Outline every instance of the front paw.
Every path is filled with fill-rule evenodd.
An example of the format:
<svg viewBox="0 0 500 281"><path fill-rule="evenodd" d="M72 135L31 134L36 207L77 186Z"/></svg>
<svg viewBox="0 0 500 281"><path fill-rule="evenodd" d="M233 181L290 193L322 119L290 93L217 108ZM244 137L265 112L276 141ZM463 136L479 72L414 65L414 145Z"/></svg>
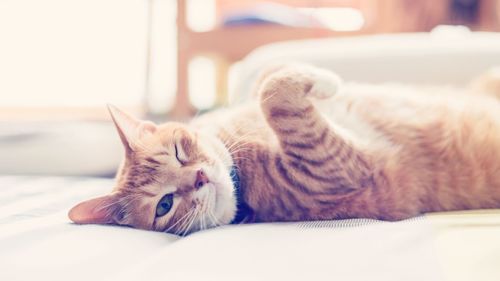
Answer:
<svg viewBox="0 0 500 281"><path fill-rule="evenodd" d="M341 84L341 79L334 73L327 70L304 64L292 64L284 66L278 67L264 78L259 89L262 104L275 102L282 103L294 104L303 102L303 98L310 97L321 99L325 99L331 97L337 93Z"/></svg>
<svg viewBox="0 0 500 281"><path fill-rule="evenodd" d="M334 96L339 90L341 86L342 82L339 76L331 71L324 69L313 67L308 67L307 72L312 82L312 86L308 93L309 96L320 99L326 99Z"/></svg>

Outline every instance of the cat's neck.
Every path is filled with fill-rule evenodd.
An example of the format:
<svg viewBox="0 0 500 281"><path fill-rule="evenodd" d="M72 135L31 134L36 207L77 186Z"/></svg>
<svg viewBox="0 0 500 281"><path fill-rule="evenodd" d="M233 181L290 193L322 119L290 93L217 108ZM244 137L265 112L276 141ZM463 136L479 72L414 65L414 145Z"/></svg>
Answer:
<svg viewBox="0 0 500 281"><path fill-rule="evenodd" d="M259 173L256 173L256 167L260 154L266 153L270 145L274 140L270 130L263 118L256 104L250 104L229 110L223 109L212 112L199 117L192 121L192 125L198 128L203 128L205 131L215 135L224 145L231 158L232 163L227 164L232 166L238 174L239 180L238 193L239 191L239 201L245 203L249 193L259 192L258 188L265 188L258 184L253 184L263 181L259 178ZM246 223L252 220L253 216L247 216Z"/></svg>
<svg viewBox="0 0 500 281"><path fill-rule="evenodd" d="M235 217L231 223L232 224L238 224L248 222L250 221L253 215L251 210L244 200L241 187L241 181L239 176L239 172L237 166L232 166L230 173L231 178L234 186L234 192L236 197L237 205L237 211Z"/></svg>

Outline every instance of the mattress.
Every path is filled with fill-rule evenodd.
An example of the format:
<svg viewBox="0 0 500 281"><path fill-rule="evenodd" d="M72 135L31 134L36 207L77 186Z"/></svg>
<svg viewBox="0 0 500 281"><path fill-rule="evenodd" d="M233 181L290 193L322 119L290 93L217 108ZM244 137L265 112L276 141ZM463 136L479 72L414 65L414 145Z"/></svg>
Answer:
<svg viewBox="0 0 500 281"><path fill-rule="evenodd" d="M79 201L108 192L113 185L113 180L100 178L37 177L0 176L0 280L159 280L249 280L478 280L500 280L500 210L488 210L432 214L398 222L387 222L363 219L334 221L232 225L199 232L186 237L116 226L72 224L66 216L68 209Z"/></svg>

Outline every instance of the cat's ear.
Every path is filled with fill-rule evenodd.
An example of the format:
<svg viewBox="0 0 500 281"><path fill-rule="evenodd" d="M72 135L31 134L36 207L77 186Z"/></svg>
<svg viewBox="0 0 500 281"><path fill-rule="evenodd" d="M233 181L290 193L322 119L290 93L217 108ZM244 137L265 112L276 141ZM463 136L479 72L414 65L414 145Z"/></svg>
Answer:
<svg viewBox="0 0 500 281"><path fill-rule="evenodd" d="M120 207L118 202L119 198L117 194L111 194L84 201L73 207L68 213L68 217L74 222L80 224L108 224L116 222L115 217L119 212Z"/></svg>
<svg viewBox="0 0 500 281"><path fill-rule="evenodd" d="M156 125L149 121L143 121L136 118L111 105L108 105L108 109L119 134L120 138L122 142L125 147L127 153L132 152L134 147L134 143L136 143L142 137L147 134L154 133L156 130Z"/></svg>

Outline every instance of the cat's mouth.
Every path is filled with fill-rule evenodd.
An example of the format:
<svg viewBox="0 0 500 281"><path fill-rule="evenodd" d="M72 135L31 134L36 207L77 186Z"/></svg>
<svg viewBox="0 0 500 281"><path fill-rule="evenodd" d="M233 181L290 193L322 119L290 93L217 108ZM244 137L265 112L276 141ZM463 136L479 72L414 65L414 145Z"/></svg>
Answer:
<svg viewBox="0 0 500 281"><path fill-rule="evenodd" d="M234 187L231 178L225 169L220 169L220 167L216 167L215 169L207 169L207 173L210 180L203 189L205 189L205 200L207 215L210 216L216 225L221 225L230 223L234 217L236 210L236 200L234 192Z"/></svg>
<svg viewBox="0 0 500 281"><path fill-rule="evenodd" d="M223 203L224 199L225 199L222 193L222 188L219 184L211 182L207 184L208 195L207 200L210 207L211 213L212 211L214 215L218 215L224 210L221 210L224 204Z"/></svg>
<svg viewBox="0 0 500 281"><path fill-rule="evenodd" d="M211 181L204 184L202 188L197 192L197 196L198 200L202 203L201 209L205 212L210 213L214 215L217 213L219 204L223 199L221 196L221 189L220 185L213 181Z"/></svg>
<svg viewBox="0 0 500 281"><path fill-rule="evenodd" d="M218 202L217 193L218 193L216 184L210 182L209 184L208 182L206 187L208 191L207 200L207 204L209 205L212 212L215 212Z"/></svg>

